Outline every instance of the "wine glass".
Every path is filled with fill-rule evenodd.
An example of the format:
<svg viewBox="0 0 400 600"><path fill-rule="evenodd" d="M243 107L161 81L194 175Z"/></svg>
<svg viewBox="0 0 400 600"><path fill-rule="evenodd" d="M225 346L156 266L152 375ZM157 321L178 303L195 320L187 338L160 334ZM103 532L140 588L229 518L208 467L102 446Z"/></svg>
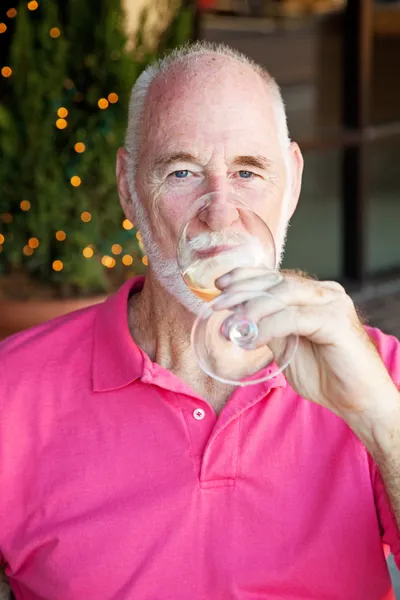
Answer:
<svg viewBox="0 0 400 600"><path fill-rule="evenodd" d="M268 269L270 279L275 276L277 284L283 279L277 268L276 248L272 234L266 222L245 203L240 194L213 192L201 197L191 206L178 240L177 255L179 269L188 288L204 303L200 309L191 333L192 346L199 364L204 372L220 382L240 386L259 383L271 379L287 367L297 348L298 335L290 335L282 339L274 339L263 342L259 334L259 323L249 313L262 305L260 320L265 314L264 306L268 303L269 320L287 307L271 293L258 289L250 293L246 292L245 303L242 289L233 293L223 292L224 299L230 304L230 308L220 308L221 292L214 283L217 279L239 267L253 269L250 274L264 273Z"/></svg>

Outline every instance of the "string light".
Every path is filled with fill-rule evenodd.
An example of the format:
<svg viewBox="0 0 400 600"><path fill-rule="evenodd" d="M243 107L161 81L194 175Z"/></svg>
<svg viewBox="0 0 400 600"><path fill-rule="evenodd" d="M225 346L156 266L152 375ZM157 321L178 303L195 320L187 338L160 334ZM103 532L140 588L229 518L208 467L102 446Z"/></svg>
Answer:
<svg viewBox="0 0 400 600"><path fill-rule="evenodd" d="M27 6L29 10L33 11L37 9L39 5L37 1L35 0L31 0L33 1L28 2Z"/></svg>
<svg viewBox="0 0 400 600"><path fill-rule="evenodd" d="M66 118L68 114L68 110L64 107L60 107L57 112L57 115L61 118Z"/></svg>
<svg viewBox="0 0 400 600"><path fill-rule="evenodd" d="M132 265L133 261L133 257L130 255L124 255L122 258L122 263L126 266L128 266Z"/></svg>
<svg viewBox="0 0 400 600"><path fill-rule="evenodd" d="M88 246L83 249L82 253L85 258L89 258L88 259L93 257L94 253L93 249L89 246Z"/></svg>
<svg viewBox="0 0 400 600"><path fill-rule="evenodd" d="M23 249L23 253L27 256L31 256L33 254L33 250L29 245L25 245Z"/></svg>
<svg viewBox="0 0 400 600"><path fill-rule="evenodd" d="M148 258L146 255L142 257L142 263L146 266L148 266Z"/></svg>
<svg viewBox="0 0 400 600"><path fill-rule="evenodd" d="M108 268L112 268L115 267L116 262L115 259L110 256L106 255L104 256L103 256L101 261L104 266Z"/></svg>
<svg viewBox="0 0 400 600"><path fill-rule="evenodd" d="M113 244L111 248L111 250L114 255L118 255L121 254L122 250L122 246L119 244Z"/></svg>
<svg viewBox="0 0 400 600"><path fill-rule="evenodd" d="M105 109L109 106L109 103L107 99L103 98L101 98L100 100L99 98L98 104L99 108L104 110Z"/></svg>
<svg viewBox="0 0 400 600"><path fill-rule="evenodd" d="M53 270L58 272L62 270L64 267L64 266L61 260L55 260L52 264L52 266Z"/></svg>
<svg viewBox="0 0 400 600"><path fill-rule="evenodd" d="M77 142L74 147L75 151L78 153L82 153L84 152L86 148L85 144L81 142Z"/></svg>
<svg viewBox="0 0 400 600"><path fill-rule="evenodd" d="M0 25L0 34L4 33L7 29L7 27L5 23L1 22Z"/></svg>
<svg viewBox="0 0 400 600"><path fill-rule="evenodd" d="M30 210L31 206L31 203L27 200L22 200L20 204L20 206L21 210L25 212Z"/></svg>
<svg viewBox="0 0 400 600"><path fill-rule="evenodd" d="M28 242L28 246L33 249L37 249L39 246L39 241L37 238L33 237L31 238L30 238Z"/></svg>
<svg viewBox="0 0 400 600"><path fill-rule="evenodd" d="M67 237L65 232L61 230L60 230L58 231L57 231L55 236L58 241L64 241L66 238Z"/></svg>
<svg viewBox="0 0 400 600"><path fill-rule="evenodd" d="M142 241L142 236L140 232L138 231L137 230L136 237L138 241Z"/></svg>
<svg viewBox="0 0 400 600"><path fill-rule="evenodd" d="M129 230L133 229L134 225L127 219L125 219L122 224L122 226L125 230Z"/></svg>
<svg viewBox="0 0 400 600"><path fill-rule="evenodd" d="M1 70L1 74L6 78L10 77L12 74L12 69L8 66L4 66Z"/></svg>
<svg viewBox="0 0 400 600"><path fill-rule="evenodd" d="M3 215L2 213L1 220L6 224L10 224L12 222L13 218L11 214L9 213L4 213Z"/></svg>
<svg viewBox="0 0 400 600"><path fill-rule="evenodd" d="M70 181L71 185L75 187L79 187L81 184L81 178L78 176L73 176Z"/></svg>
<svg viewBox="0 0 400 600"><path fill-rule="evenodd" d="M5 240L4 235L0 234L0 245L4 244Z"/></svg>
<svg viewBox="0 0 400 600"><path fill-rule="evenodd" d="M51 29L49 33L50 33L50 36L54 39L58 38L61 34L61 32L59 28L55 27Z"/></svg>
<svg viewBox="0 0 400 600"><path fill-rule="evenodd" d="M6 13L7 17L10 18L14 18L17 14L17 10L14 8L10 8Z"/></svg>
<svg viewBox="0 0 400 600"><path fill-rule="evenodd" d="M108 96L108 101L112 104L117 103L119 99L118 95L115 93L110 93Z"/></svg>
<svg viewBox="0 0 400 600"><path fill-rule="evenodd" d="M65 119L61 118L58 118L56 122L56 127L61 130L65 129L68 125L67 121Z"/></svg>
<svg viewBox="0 0 400 600"><path fill-rule="evenodd" d="M90 222L92 218L91 212L85 211L81 213L81 220L86 223Z"/></svg>

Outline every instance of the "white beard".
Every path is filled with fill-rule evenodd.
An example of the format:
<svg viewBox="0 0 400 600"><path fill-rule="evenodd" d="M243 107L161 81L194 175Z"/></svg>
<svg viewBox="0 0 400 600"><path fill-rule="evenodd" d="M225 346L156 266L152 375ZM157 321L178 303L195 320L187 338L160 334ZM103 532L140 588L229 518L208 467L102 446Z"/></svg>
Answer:
<svg viewBox="0 0 400 600"><path fill-rule="evenodd" d="M130 189L136 215L136 225L141 234L144 247L149 260L149 264L153 274L162 287L177 299L177 301L193 314L198 315L205 303L194 295L194 294L186 285L179 270L178 264L176 259L166 258L162 253L159 247L154 241L153 236L146 213L133 188L131 177L130 180ZM286 214L282 216L281 226L277 233L276 245L277 261L276 267L279 268L283 257L285 243L288 225ZM223 271L209 270L210 264L204 259L205 267L204 271L208 273L218 273L213 278L213 283L217 277L227 271ZM237 255L238 261L237 266L249 266L249 258L244 262L239 258L243 256L243 246ZM213 240L214 245L218 245L215 241L215 237ZM287 206L287 202L284 202L283 206ZM209 260L215 262L215 258Z"/></svg>

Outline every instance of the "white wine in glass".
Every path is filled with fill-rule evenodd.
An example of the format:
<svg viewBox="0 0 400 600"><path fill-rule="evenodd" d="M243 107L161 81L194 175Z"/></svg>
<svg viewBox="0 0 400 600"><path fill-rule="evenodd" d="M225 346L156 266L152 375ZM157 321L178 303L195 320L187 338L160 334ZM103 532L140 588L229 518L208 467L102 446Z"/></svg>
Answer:
<svg viewBox="0 0 400 600"><path fill-rule="evenodd" d="M207 374L224 383L243 386L269 380L283 370L289 363L297 347L298 339L295 335L279 340L273 340L267 344L260 341L258 325L248 314L252 301L273 302L275 314L286 308L282 303L263 290L256 290L246 302L241 301L240 290L230 295L232 308L219 311L217 298L222 292L214 285L218 278L240 267L249 269L249 276L252 269L276 271L276 252L273 237L266 223L235 194L223 196L219 193L212 193L201 197L190 209L189 214L178 241L177 254L179 268L186 285L204 304L193 326L191 340L199 365ZM223 292L226 297L230 292ZM239 298L236 304L235 295Z"/></svg>

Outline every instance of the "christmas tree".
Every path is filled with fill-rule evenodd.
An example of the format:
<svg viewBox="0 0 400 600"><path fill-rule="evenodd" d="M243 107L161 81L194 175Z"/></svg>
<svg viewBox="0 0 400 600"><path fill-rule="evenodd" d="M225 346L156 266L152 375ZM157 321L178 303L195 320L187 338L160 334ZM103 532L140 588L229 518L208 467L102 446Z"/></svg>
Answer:
<svg viewBox="0 0 400 600"><path fill-rule="evenodd" d="M16 281L21 273L31 280L50 283L52 292L62 295L97 293L110 290L131 274L143 271L147 262L139 250L140 236L123 216L118 201L115 180L115 153L124 140L129 93L135 79L155 53L144 51L143 40L139 35L140 59L136 48L135 57L128 53L120 0L70 0L66 2L32 0L26 4L21 2L7 17L14 25L6 64L2 65L2 93L0 114L0 277ZM185 40L191 34L192 10L180 11L161 41L164 49Z"/></svg>

